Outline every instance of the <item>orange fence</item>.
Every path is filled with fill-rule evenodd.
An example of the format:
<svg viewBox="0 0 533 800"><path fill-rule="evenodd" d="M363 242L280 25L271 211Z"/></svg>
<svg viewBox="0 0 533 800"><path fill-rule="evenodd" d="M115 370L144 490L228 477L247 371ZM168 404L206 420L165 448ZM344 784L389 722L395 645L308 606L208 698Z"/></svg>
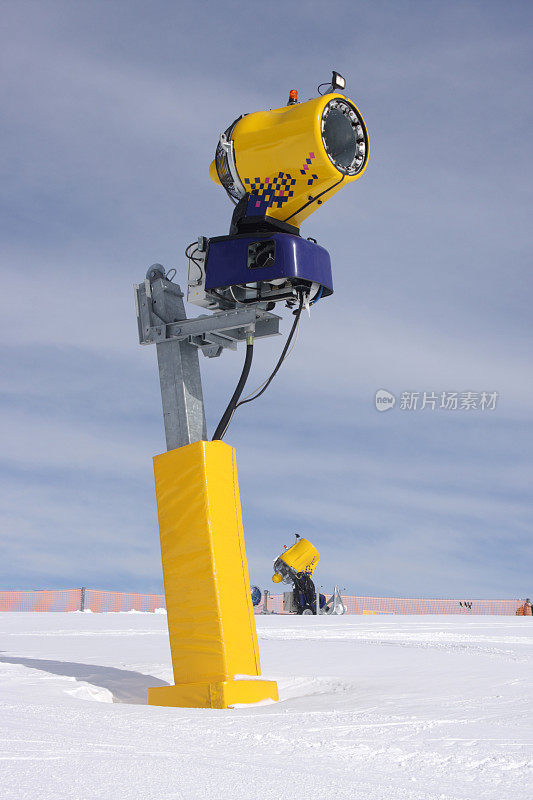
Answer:
<svg viewBox="0 0 533 800"><path fill-rule="evenodd" d="M85 589L85 597L84 608L96 612L126 612L132 610L151 612L158 608L166 608L165 599L165 595L160 594L121 593L112 591Z"/></svg>
<svg viewBox="0 0 533 800"><path fill-rule="evenodd" d="M165 608L165 596L161 594L128 593L80 588L82 589L20 591L0 590L0 612L41 611L55 612L60 611L126 612L131 610L152 612L159 608ZM343 601L349 614L447 614L514 615L523 605L523 600L485 600L419 599L366 597L343 595ZM283 613L283 594L273 595L263 593L263 597L259 605L254 609L256 613Z"/></svg>
<svg viewBox="0 0 533 800"><path fill-rule="evenodd" d="M70 589L68 590L53 590L19 591L0 590L0 611L10 611L14 612L29 611L47 611L51 612L62 611L75 611L80 609L81 589Z"/></svg>
<svg viewBox="0 0 533 800"><path fill-rule="evenodd" d="M343 595L342 598L348 614L457 614L500 615L515 615L519 607L523 606L523 601L517 600L470 600L448 599L419 599L401 598L367 597ZM264 596L255 613L272 613L279 614L283 613L283 595L269 595L266 599L266 609Z"/></svg>

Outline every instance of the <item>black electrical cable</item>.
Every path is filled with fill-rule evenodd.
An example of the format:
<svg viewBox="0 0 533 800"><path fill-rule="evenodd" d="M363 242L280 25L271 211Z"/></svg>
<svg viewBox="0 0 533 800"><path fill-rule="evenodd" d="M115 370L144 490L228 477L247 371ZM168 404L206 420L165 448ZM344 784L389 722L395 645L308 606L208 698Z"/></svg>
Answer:
<svg viewBox="0 0 533 800"><path fill-rule="evenodd" d="M316 201L326 193L330 191L337 186L347 177L343 174L340 180L314 197L312 197L303 205L296 211L287 218L282 221L286 222L299 213L312 203Z"/></svg>
<svg viewBox="0 0 533 800"><path fill-rule="evenodd" d="M295 318L285 344L282 352L274 369L262 388L250 397L242 401L239 401L249 374L253 355L253 341L247 343L247 348L244 366L239 381L232 397L220 421L212 438L213 441L223 439L235 412L239 406L250 402L261 396L266 390L279 370L285 359L299 322L304 304L304 295L303 292L300 296L298 309L294 312Z"/></svg>
<svg viewBox="0 0 533 800"><path fill-rule="evenodd" d="M261 396L265 392L282 365L285 359L290 345L299 322L303 307L304 299L303 292L300 296L299 308L294 312L295 318L284 347L279 359L272 373L261 389L257 393L250 397L237 403L235 409L244 404L251 402Z"/></svg>
<svg viewBox="0 0 533 800"><path fill-rule="evenodd" d="M247 342L246 354L243 369L236 388L230 401L220 421L212 438L213 441L222 439L225 434L244 388L250 371L253 355L253 339L250 338Z"/></svg>
<svg viewBox="0 0 533 800"><path fill-rule="evenodd" d="M194 258L195 252L199 252L199 248L196 242L193 242L189 244L185 250L185 254L187 258L193 261L197 266L201 267L201 266L200 262L196 259ZM196 246L192 253L189 253L191 246L192 248L195 244Z"/></svg>

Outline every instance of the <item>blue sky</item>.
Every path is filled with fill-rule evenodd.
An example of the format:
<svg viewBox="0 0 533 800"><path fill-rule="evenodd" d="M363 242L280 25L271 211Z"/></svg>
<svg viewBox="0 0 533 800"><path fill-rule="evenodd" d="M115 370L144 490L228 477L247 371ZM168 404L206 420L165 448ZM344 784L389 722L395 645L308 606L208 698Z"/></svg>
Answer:
<svg viewBox="0 0 533 800"><path fill-rule="evenodd" d="M265 396L237 412L227 438L237 451L251 581L268 587L272 561L296 531L314 540L323 555L316 582L361 594L475 597L523 597L532 593L531 434L533 388L531 374L531 5L519 2L329 2L271 3L5 2L0 80L2 108L0 187L3 297L1 587L28 588L83 586L158 592L162 586L151 457L165 449L155 350L138 346L132 288L155 260L178 270L178 280L185 281L184 246L198 236L226 233L232 206L207 175L219 132L242 113L283 105L291 87L307 99L335 68L347 76L347 94L359 104L371 134L371 160L365 176L333 197L301 227L331 252L336 293L303 320L297 347ZM498 391L495 411L375 411L374 394L380 387L392 391ZM209 429L213 430L241 371L242 351L202 362ZM282 339L259 342L250 387L260 383L276 361Z"/></svg>

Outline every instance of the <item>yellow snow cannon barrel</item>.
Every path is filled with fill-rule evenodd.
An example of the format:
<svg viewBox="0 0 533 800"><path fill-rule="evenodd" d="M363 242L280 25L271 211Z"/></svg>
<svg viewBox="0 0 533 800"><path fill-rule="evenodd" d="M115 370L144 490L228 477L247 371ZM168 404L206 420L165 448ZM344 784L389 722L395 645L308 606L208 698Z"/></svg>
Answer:
<svg viewBox="0 0 533 800"><path fill-rule="evenodd" d="M314 545L308 540L304 538L300 538L294 545L286 550L278 557L274 563L274 567L275 573L273 577L273 582L278 583L285 577L293 573L306 572L311 575L314 571L320 560L320 554Z"/></svg>
<svg viewBox="0 0 533 800"><path fill-rule="evenodd" d="M239 118L222 135L209 173L213 181L223 186L235 202L248 193L262 214L298 228L305 219L344 185L360 178L368 164L368 133L362 116L353 101L335 91L301 103L295 103L272 110L250 113Z"/></svg>

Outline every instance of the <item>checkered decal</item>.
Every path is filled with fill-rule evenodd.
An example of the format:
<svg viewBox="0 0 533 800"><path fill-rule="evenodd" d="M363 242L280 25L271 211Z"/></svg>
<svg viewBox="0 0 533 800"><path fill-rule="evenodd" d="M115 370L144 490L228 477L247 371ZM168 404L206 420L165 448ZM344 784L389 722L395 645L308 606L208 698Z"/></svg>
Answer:
<svg viewBox="0 0 533 800"><path fill-rule="evenodd" d="M301 168L300 171L303 176L309 176L307 182L308 186L312 186L315 181L318 180L318 175L309 173L309 170L312 164L312 160L316 158L314 152L310 152L304 163Z"/></svg>
<svg viewBox="0 0 533 800"><path fill-rule="evenodd" d="M251 195L249 208L256 209L261 213L263 209L275 206L280 209L294 194L293 187L297 181L288 173L279 172L277 176L273 179L268 177L262 182L259 177L255 177L253 181L249 179L245 178L245 184Z"/></svg>

